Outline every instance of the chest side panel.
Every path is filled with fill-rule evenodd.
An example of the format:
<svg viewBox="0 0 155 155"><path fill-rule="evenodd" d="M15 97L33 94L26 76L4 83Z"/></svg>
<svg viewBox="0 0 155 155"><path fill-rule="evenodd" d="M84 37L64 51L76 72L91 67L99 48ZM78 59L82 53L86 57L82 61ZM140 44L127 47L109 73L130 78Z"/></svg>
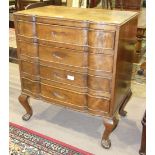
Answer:
<svg viewBox="0 0 155 155"><path fill-rule="evenodd" d="M114 91L113 106L112 104L113 108L111 110L111 112L115 112L120 106L121 104L127 96L130 91L131 79L132 69L132 65L135 47L136 40L137 26L137 17L134 18L126 23L120 27L119 33L118 46L116 62L116 69L115 78L115 82L113 90Z"/></svg>

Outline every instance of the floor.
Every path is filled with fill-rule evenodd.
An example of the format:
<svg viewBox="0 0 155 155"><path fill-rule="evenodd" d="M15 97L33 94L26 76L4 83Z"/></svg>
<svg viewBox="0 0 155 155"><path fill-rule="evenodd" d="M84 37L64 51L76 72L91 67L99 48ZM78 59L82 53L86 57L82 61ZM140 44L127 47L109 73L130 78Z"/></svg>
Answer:
<svg viewBox="0 0 155 155"><path fill-rule="evenodd" d="M27 122L23 121L21 117L25 112L21 106L18 101L18 97L20 94L20 81L19 76L18 65L13 63L9 63L10 69L10 121L41 133L79 148L92 153L96 155L138 155L139 147L140 147L141 133L142 128L141 121L143 114L145 110L145 84L137 84L133 83L132 87L133 91L133 95L126 108L128 112L127 117L123 118L120 117L119 125L116 129L111 135L112 146L110 150L106 150L101 147L100 142L102 134L104 127L102 123L102 117L94 117L90 115L83 113L73 111L57 106L48 104L38 100L31 99L30 102L33 108L34 113L31 119ZM139 90L144 93L138 93Z"/></svg>

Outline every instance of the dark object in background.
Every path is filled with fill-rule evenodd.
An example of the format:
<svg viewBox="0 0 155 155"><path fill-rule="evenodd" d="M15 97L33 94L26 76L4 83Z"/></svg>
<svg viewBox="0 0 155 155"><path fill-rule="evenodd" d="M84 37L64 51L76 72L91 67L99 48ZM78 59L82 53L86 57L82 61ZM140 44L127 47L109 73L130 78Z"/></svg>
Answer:
<svg viewBox="0 0 155 155"><path fill-rule="evenodd" d="M95 7L99 4L101 0L92 0L88 1L89 4L87 5L91 8L94 8Z"/></svg>
<svg viewBox="0 0 155 155"><path fill-rule="evenodd" d="M18 63L17 50L17 48L9 47L9 62L16 63Z"/></svg>
<svg viewBox="0 0 155 155"><path fill-rule="evenodd" d="M138 75L144 75L144 70L141 69L137 71Z"/></svg>
<svg viewBox="0 0 155 155"><path fill-rule="evenodd" d="M146 155L146 111L145 111L142 122L141 122L143 127L142 131L141 144L139 152L140 155Z"/></svg>
<svg viewBox="0 0 155 155"><path fill-rule="evenodd" d="M9 28L14 28L13 16L12 13L16 11L16 5L15 0L9 0Z"/></svg>
<svg viewBox="0 0 155 155"><path fill-rule="evenodd" d="M104 8L108 9L108 8L112 9L112 1L114 0L89 0L91 1L87 1L88 8L92 8L97 7L100 2L102 6L102 8Z"/></svg>
<svg viewBox="0 0 155 155"><path fill-rule="evenodd" d="M45 3L49 5L61 5L62 4L61 0L37 0L39 1L33 0L16 0L17 2L17 10L24 10L26 6L28 6L29 4L40 3L38 2L42 3Z"/></svg>
<svg viewBox="0 0 155 155"><path fill-rule="evenodd" d="M142 2L142 0L115 0L115 7L118 8L126 9L129 10L127 9L132 10L140 10Z"/></svg>
<svg viewBox="0 0 155 155"><path fill-rule="evenodd" d="M146 76L146 62L145 62L141 64L140 68L141 69L137 71L138 76L139 75L143 75Z"/></svg>
<svg viewBox="0 0 155 155"><path fill-rule="evenodd" d="M143 0L143 7L146 7L146 0Z"/></svg>

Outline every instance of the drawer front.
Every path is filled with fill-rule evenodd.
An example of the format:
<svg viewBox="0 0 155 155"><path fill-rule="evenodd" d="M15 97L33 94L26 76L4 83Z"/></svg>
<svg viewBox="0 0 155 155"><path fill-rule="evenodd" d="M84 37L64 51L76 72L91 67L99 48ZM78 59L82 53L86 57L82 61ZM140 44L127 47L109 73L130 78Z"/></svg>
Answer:
<svg viewBox="0 0 155 155"><path fill-rule="evenodd" d="M107 99L100 97L96 97L88 95L88 109L90 113L97 114L101 115L105 113L109 113L110 103L111 102Z"/></svg>
<svg viewBox="0 0 155 155"><path fill-rule="evenodd" d="M89 53L88 60L88 69L91 70L101 71L108 72L112 72L113 68L113 56L109 55L103 54Z"/></svg>
<svg viewBox="0 0 155 155"><path fill-rule="evenodd" d="M24 92L31 95L38 96L39 96L40 90L40 85L38 81L34 81L26 78L21 78L22 90Z"/></svg>
<svg viewBox="0 0 155 155"><path fill-rule="evenodd" d="M115 33L116 32L108 32L101 30L89 30L89 36L88 43L90 47L98 48L109 49L114 49Z"/></svg>
<svg viewBox="0 0 155 155"><path fill-rule="evenodd" d="M67 65L72 67L72 66L76 67L85 68L87 67L87 53L85 52L77 52L73 50L66 49L46 46L39 45L39 56L40 60L42 60L49 63L49 62L63 64L63 65Z"/></svg>
<svg viewBox="0 0 155 155"><path fill-rule="evenodd" d="M67 83L65 84L73 85L79 87L87 87L87 75L85 74L80 74L75 72L71 72L66 70L62 70L54 68L44 66L40 66L40 74L41 78L50 80L55 81L62 83Z"/></svg>
<svg viewBox="0 0 155 155"><path fill-rule="evenodd" d="M88 91L87 87L80 87L76 85L71 85L64 83L59 82L57 81L53 81L41 78L40 81L42 83L47 84L45 85L50 85L54 87L65 89L69 90L70 91L78 92L83 93L87 93L88 92L87 89Z"/></svg>
<svg viewBox="0 0 155 155"><path fill-rule="evenodd" d="M20 62L20 66L21 76L32 79L37 79L37 76L39 76L39 65L36 63L34 63L22 60Z"/></svg>
<svg viewBox="0 0 155 155"><path fill-rule="evenodd" d="M89 74L88 79L88 87L89 91L88 91L91 95L95 95L107 97L110 97L111 87L111 80L109 79L98 76L90 76Z"/></svg>
<svg viewBox="0 0 155 155"><path fill-rule="evenodd" d="M32 43L28 42L18 41L18 44L20 53L20 57L23 57L36 58L38 57L38 44L36 43Z"/></svg>
<svg viewBox="0 0 155 155"><path fill-rule="evenodd" d="M83 46L87 44L87 29L78 28L65 26L53 25L44 24L36 23L37 35L38 38L41 39L49 41L63 43L68 44L72 44L76 45Z"/></svg>
<svg viewBox="0 0 155 155"><path fill-rule="evenodd" d="M35 32L35 27L34 29L35 23L31 22L17 21L17 27L16 31L17 29L17 34L22 35L26 37L33 37Z"/></svg>
<svg viewBox="0 0 155 155"><path fill-rule="evenodd" d="M65 26L53 25L43 24L37 23L37 37L40 39L56 42L68 44L72 44L79 45L83 46L87 44L87 29L78 28Z"/></svg>
<svg viewBox="0 0 155 155"><path fill-rule="evenodd" d="M54 101L56 104L57 102L57 101L64 105L69 105L77 107L86 107L86 95L81 93L77 93L63 89L58 88L43 84L41 84L41 96L44 98L46 98L50 100L50 99Z"/></svg>

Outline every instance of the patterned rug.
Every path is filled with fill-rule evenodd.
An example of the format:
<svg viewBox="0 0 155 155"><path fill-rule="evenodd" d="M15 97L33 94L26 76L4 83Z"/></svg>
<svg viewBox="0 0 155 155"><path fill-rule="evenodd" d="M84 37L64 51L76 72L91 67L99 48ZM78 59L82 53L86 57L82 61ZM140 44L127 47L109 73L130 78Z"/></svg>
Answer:
<svg viewBox="0 0 155 155"><path fill-rule="evenodd" d="M9 141L9 149L10 155L94 155L92 154L87 152L72 146L59 141L41 134L26 128L13 123L9 123L9 134L10 132Z"/></svg>

